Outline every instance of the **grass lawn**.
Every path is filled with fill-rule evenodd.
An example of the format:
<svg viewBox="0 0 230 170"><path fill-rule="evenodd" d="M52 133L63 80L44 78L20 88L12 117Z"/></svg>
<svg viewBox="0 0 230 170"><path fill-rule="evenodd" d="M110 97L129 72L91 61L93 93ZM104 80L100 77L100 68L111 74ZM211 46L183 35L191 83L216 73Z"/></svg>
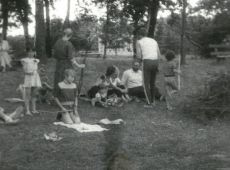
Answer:
<svg viewBox="0 0 230 170"><path fill-rule="evenodd" d="M56 114L52 113L44 113L31 117L24 117L20 124L12 126L6 125L0 125L0 170L101 170L105 169L122 170L225 170L230 169L230 125L228 120L217 120L207 121L205 125L187 114L183 113L182 109L185 103L190 100L190 96L202 87L208 74L217 71L229 69L230 62L220 63L217 64L214 60L189 60L187 65L182 67L182 89L176 96L173 104L176 109L171 112L167 111L164 103L158 102L156 108L152 109L147 109L143 107L143 103L130 103L121 108L93 108L89 103L82 101L79 102L79 111L82 121L93 124L104 118L115 119L120 118L124 120L126 124L105 126L110 131L91 133L79 133L73 130L51 124L55 121ZM4 102L4 98L11 97L17 97L16 88L23 80L22 69L14 72L0 73L0 106L4 107L6 111L13 111L18 105ZM87 62L87 69L85 73L83 91L86 91L93 83L98 75L104 72L107 66L111 64L117 65L122 71L131 66L131 60L113 60L89 59ZM63 137L63 140L56 142L49 142L44 139L43 134L48 132L56 131L59 136ZM50 61L47 66L49 75L52 83L54 62ZM39 105L39 110L47 110L54 111L58 109L55 106L43 105ZM159 79L157 84L161 86Z"/></svg>

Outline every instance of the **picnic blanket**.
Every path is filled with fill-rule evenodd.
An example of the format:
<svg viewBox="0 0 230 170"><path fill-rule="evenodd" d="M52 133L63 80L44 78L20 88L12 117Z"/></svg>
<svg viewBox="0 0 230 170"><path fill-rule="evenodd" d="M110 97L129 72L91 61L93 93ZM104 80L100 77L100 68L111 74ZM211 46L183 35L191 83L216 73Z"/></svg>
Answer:
<svg viewBox="0 0 230 170"><path fill-rule="evenodd" d="M94 125L83 123L82 122L79 124L66 124L62 122L54 122L54 125L57 125L64 126L64 127L76 130L81 133L94 132L101 132L107 130L109 130L98 125Z"/></svg>

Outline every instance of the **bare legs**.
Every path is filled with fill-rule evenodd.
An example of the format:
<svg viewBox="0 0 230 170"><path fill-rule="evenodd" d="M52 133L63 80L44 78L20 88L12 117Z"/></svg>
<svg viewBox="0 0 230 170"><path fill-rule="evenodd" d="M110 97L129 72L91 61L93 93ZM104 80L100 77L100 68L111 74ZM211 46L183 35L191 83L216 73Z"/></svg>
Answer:
<svg viewBox="0 0 230 170"><path fill-rule="evenodd" d="M30 111L30 103L31 101L32 113L34 113L35 114L39 112L36 109L36 99L37 89L33 87L31 88L29 87L25 87L25 106L26 110L25 114L28 115L32 116L30 115L32 115Z"/></svg>
<svg viewBox="0 0 230 170"><path fill-rule="evenodd" d="M22 112L23 112L23 108L24 107L21 106L17 107L15 111L9 114L5 114L4 111L4 109L0 107L0 118L6 123L16 123L18 122Z"/></svg>

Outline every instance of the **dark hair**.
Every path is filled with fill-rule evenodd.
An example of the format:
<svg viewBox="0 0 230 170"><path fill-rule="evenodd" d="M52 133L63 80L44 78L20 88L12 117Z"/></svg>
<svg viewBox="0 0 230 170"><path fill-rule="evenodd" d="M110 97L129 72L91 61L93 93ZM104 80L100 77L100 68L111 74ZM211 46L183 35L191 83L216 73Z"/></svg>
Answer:
<svg viewBox="0 0 230 170"><path fill-rule="evenodd" d="M105 80L106 78L106 77L103 73L100 77L101 80Z"/></svg>
<svg viewBox="0 0 230 170"><path fill-rule="evenodd" d="M107 66L106 74L105 74L107 77L110 76L116 72L116 68L113 66L109 66L108 68Z"/></svg>
<svg viewBox="0 0 230 170"><path fill-rule="evenodd" d="M167 60L167 61L171 61L172 60L175 58L175 53L173 51L169 50L168 52L167 50L165 57Z"/></svg>
<svg viewBox="0 0 230 170"><path fill-rule="evenodd" d="M143 37L147 35L146 28L143 27L141 28L137 31L137 35Z"/></svg>

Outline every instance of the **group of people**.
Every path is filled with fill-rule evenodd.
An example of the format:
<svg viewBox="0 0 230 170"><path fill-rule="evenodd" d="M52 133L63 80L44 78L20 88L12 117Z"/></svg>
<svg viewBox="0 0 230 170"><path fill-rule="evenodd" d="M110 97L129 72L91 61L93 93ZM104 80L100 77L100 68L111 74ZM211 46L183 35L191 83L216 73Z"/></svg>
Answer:
<svg viewBox="0 0 230 170"><path fill-rule="evenodd" d="M167 93L166 95L161 95L158 89L155 85L156 77L158 70L159 60L161 56L159 48L157 43L154 39L146 37L144 31L139 31L139 39L137 42L137 58L132 63L132 67L124 72L121 79L119 77L119 68L113 65L108 67L105 74L101 75L100 77L93 87L89 89L87 95L90 99L93 106L98 106L107 107L111 105L121 106L125 103L129 102L132 100L138 101L143 98L146 102L146 107L152 108L155 104L155 99L165 100L168 108L170 111L172 108L169 102L169 97L171 97L172 89L177 91L177 87L175 83L175 74L180 72L176 68L175 64L172 62L175 57L174 52L167 52L166 57L167 61L164 67L163 71L165 79L165 86ZM85 68L85 64L79 64L76 60L74 47L69 40L72 38L72 30L68 28L64 30L64 34L62 38L58 40L54 46L54 51L53 55L56 60L56 67L54 75L54 82L52 92L54 101L59 108L57 119L68 124L80 124L80 119L77 108L78 108L78 87L75 81L75 75L74 67ZM31 50L28 49L27 56L21 60L25 76L23 86L23 97L25 104L25 115L31 115L39 113L36 108L36 102L39 91L47 83L40 80L38 65L39 60L35 58L35 53ZM13 122L12 118L6 117L2 110L0 108L0 117L6 122ZM15 113L21 113L21 109Z"/></svg>

